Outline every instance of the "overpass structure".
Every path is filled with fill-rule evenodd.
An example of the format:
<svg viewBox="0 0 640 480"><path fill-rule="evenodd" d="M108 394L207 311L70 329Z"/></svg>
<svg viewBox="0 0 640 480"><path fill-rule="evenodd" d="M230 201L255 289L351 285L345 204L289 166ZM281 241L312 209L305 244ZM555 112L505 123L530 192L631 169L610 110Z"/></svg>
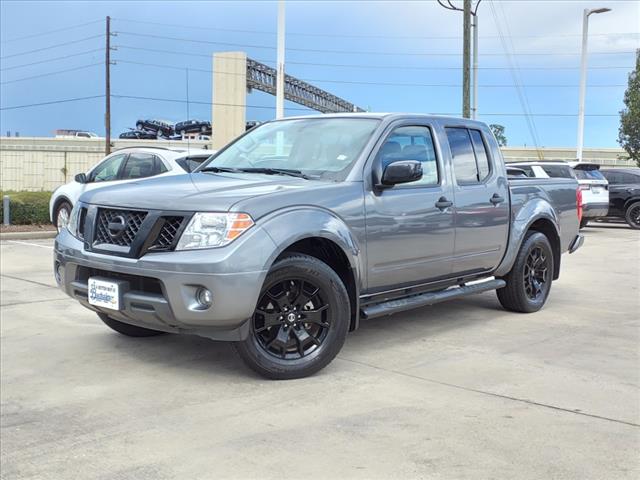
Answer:
<svg viewBox="0 0 640 480"><path fill-rule="evenodd" d="M275 95L276 91L276 69L247 57L245 52L220 52L213 55L212 123L213 127L213 148L217 150L245 131L246 115L246 95L254 89ZM285 99L323 113L354 112L366 111L350 102L292 76L285 74Z"/></svg>

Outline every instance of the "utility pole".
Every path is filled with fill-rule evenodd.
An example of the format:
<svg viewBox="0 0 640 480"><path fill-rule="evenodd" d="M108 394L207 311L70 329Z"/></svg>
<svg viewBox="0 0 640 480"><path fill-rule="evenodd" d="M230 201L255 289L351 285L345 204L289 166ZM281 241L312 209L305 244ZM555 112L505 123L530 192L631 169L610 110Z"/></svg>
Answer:
<svg viewBox="0 0 640 480"><path fill-rule="evenodd" d="M472 82L473 88L472 97L471 118L475 120L477 117L478 93L478 26L477 5L472 17L473 23L472 22L473 32L473 59Z"/></svg>
<svg viewBox="0 0 640 480"><path fill-rule="evenodd" d="M277 36L277 67L276 90L276 118L279 119L284 117L284 97L285 75L285 4L284 0L279 0L278 5Z"/></svg>
<svg viewBox="0 0 640 480"><path fill-rule="evenodd" d="M462 113L464 118L470 118L470 64L471 42L471 0L464 0L463 9L463 100Z"/></svg>
<svg viewBox="0 0 640 480"><path fill-rule="evenodd" d="M110 30L110 16L106 16L106 39L105 62L105 155L109 155L111 152L111 116L110 93L110 67L111 63L110 56L110 39L111 35Z"/></svg>
<svg viewBox="0 0 640 480"><path fill-rule="evenodd" d="M578 162L582 162L583 152L584 122L585 99L586 95L587 69L587 60L588 28L589 16L592 14L604 13L610 11L610 8L600 8L598 9L585 9L583 13L582 51L581 58L581 74L579 100L577 138L577 148L576 157Z"/></svg>

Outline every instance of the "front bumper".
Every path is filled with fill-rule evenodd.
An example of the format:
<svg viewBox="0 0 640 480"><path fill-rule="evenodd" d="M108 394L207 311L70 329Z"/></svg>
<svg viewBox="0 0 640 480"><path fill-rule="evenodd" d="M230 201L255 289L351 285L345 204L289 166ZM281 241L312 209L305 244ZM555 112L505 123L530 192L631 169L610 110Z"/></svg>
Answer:
<svg viewBox="0 0 640 480"><path fill-rule="evenodd" d="M609 203L590 203L583 205L583 218L592 218L603 217L607 216L609 208Z"/></svg>
<svg viewBox="0 0 640 480"><path fill-rule="evenodd" d="M60 288L87 308L126 323L168 332L190 333L222 340L243 340L248 333L248 319L252 316L262 286L268 270L268 257L275 249L275 245L269 236L259 228L255 228L225 248L174 252L149 253L138 259L88 252L83 247L83 242L75 238L65 229L56 238L54 254L54 272ZM121 310L114 310L90 305L87 298L88 278L93 276L125 281ZM198 287L205 287L213 293L213 305L204 311L194 299Z"/></svg>

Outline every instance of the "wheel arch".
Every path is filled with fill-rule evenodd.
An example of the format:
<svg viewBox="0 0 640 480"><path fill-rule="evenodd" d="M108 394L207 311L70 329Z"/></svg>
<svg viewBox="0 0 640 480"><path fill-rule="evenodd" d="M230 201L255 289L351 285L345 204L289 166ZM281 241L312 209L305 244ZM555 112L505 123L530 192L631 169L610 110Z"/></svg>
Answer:
<svg viewBox="0 0 640 480"><path fill-rule="evenodd" d="M265 222L262 226L272 239L277 247L269 259L266 269L270 269L273 264L288 253L303 253L317 258L325 263L336 272L345 285L349 296L351 307L351 314L350 331L357 329L359 325L359 299L362 279L361 252L355 237L345 223L333 213L322 209L313 208L294 209L274 215L271 219Z"/></svg>
<svg viewBox="0 0 640 480"><path fill-rule="evenodd" d="M73 204L71 200L65 195L60 195L54 201L50 210L50 218L51 222L55 225L55 223L54 216L61 204L66 202L67 203L73 208Z"/></svg>
<svg viewBox="0 0 640 480"><path fill-rule="evenodd" d="M623 209L625 216L627 210L633 203L640 202L640 195L636 196L634 196L625 200L624 206Z"/></svg>

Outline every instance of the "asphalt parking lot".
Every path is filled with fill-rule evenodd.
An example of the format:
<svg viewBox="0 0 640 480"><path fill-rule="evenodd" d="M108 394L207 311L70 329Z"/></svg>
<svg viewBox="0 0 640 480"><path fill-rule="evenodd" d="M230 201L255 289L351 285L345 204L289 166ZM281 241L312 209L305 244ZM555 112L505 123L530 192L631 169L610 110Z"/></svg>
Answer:
<svg viewBox="0 0 640 480"><path fill-rule="evenodd" d="M51 272L52 239L1 243L1 479L58 479L365 478L515 478L638 479L640 470L640 234L622 225L600 224L587 228L585 245L576 255L564 255L562 273L544 310L533 315L512 314L501 310L493 292L361 324L333 364L312 378L283 382L266 381L246 370L229 345L194 337L170 335L143 339L125 338L106 328L96 316L56 290Z"/></svg>

